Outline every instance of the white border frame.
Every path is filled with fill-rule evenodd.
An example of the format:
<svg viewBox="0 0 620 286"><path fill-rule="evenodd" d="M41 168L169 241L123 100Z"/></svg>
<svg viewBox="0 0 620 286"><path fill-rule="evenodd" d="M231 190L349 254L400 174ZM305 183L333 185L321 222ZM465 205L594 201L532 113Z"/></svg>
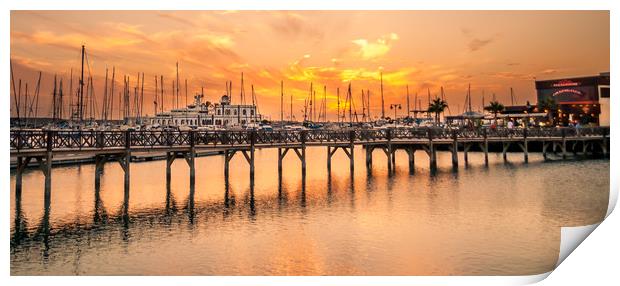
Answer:
<svg viewBox="0 0 620 286"><path fill-rule="evenodd" d="M234 0L223 3L205 3L199 0L177 0L123 1L119 0L93 1L58 0L54 1L38 0L6 0L0 2L2 16L0 26L1 40L0 44L2 56L0 60L1 72L0 81L3 91L9 92L10 27L10 10L215 10L353 10L436 10L611 10L610 29L611 56L610 71L613 76L615 67L619 66L617 54L620 22L618 0L523 0L519 1L507 0L498 1L472 0L418 1L418 3L407 3L391 0L372 1L362 0L355 1L343 0L286 1L268 0ZM3 284L38 285L42 283L56 283L66 285L108 285L112 283L134 283L158 285L182 284L251 285L414 285L503 285L533 283L545 279L550 273L532 276L446 277L391 276L351 277L132 277L113 276L109 277L10 277L9 248L10 216L8 212L10 208L9 192L5 190L2 201L2 218L0 222L1 239L6 248L2 253L2 274ZM619 250L617 238L620 220L617 214L611 214L601 225L594 235L572 254L545 283L549 285L564 285L576 283L584 284L594 279L598 285L614 285L617 281L616 272ZM611 135L616 134L619 126L615 114L620 112L620 106L612 104L616 101L610 97L611 111ZM8 138L9 120L1 120L0 124L3 150L8 150ZM611 176L611 196L609 214L615 205L618 189L618 176ZM612 149L610 174L619 174L617 167L619 156ZM9 155L7 151L0 154L5 163L1 165L3 174L9 174ZM10 103L9 96L2 96L7 115ZM9 185L9 176L2 176L0 180L5 187ZM618 81L612 76L613 85L618 86Z"/></svg>

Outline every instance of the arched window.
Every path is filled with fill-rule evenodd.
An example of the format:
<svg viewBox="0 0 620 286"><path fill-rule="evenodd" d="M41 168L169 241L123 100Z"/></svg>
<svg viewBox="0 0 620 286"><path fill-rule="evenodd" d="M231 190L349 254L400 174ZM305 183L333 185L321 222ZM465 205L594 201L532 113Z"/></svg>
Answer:
<svg viewBox="0 0 620 286"><path fill-rule="evenodd" d="M247 110L244 109L242 113L244 114L242 115L247 115Z"/></svg>
<svg viewBox="0 0 620 286"><path fill-rule="evenodd" d="M237 110L234 110L234 115L237 115Z"/></svg>
<svg viewBox="0 0 620 286"><path fill-rule="evenodd" d="M230 115L230 110L226 109L228 110L225 110L225 115Z"/></svg>

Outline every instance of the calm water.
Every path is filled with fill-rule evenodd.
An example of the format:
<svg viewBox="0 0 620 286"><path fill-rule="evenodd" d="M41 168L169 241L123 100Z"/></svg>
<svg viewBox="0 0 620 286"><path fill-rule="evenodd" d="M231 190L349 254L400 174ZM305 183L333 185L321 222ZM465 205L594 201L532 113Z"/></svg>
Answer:
<svg viewBox="0 0 620 286"><path fill-rule="evenodd" d="M305 186L302 182L299 160L290 152L285 160L283 179L279 188L276 150L257 151L256 185L250 189L247 163L239 153L233 160L228 189L223 174L223 156L196 159L196 183L194 191L190 190L187 164L181 159L174 161L172 184L167 188L164 161L133 163L129 195L124 194L122 170L116 162L106 164L99 191L94 188L94 165L57 168L53 170L51 198L45 203L42 173L34 170L24 174L22 198L15 198L14 181L11 177L11 275L95 275L120 274L171 275L425 275L536 274L552 270L559 254L560 226L575 226L596 223L603 219L608 204L609 160L597 160L562 162L545 162L537 155L530 154L530 164L522 164L522 154L509 154L510 164L504 164L500 155L490 154L490 168L484 168L482 154L470 154L470 166L452 173L449 153L439 153L439 172L434 176L429 175L427 155L417 151L415 175L409 175L405 152L397 154L397 168L394 175L387 176L385 154L375 151L372 173L367 173L362 149L356 149L356 169L352 180L346 156L339 150L333 162L331 177L326 174L326 148L308 148L308 171Z"/></svg>

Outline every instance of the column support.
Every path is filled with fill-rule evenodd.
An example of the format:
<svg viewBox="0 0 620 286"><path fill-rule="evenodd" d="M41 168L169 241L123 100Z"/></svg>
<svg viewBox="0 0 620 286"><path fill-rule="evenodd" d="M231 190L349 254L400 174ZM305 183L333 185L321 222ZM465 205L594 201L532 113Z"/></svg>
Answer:
<svg viewBox="0 0 620 286"><path fill-rule="evenodd" d="M507 151L510 146L510 142L502 142L502 150L503 158L504 162L507 162Z"/></svg>
<svg viewBox="0 0 620 286"><path fill-rule="evenodd" d="M488 166L489 162L488 157L488 141L487 128L483 129L483 134L484 140L483 144L484 144L483 148L484 154L485 166Z"/></svg>
<svg viewBox="0 0 620 286"><path fill-rule="evenodd" d="M331 173L331 159L332 155L331 151L332 147L331 146L327 146L327 169L328 173Z"/></svg>
<svg viewBox="0 0 620 286"><path fill-rule="evenodd" d="M435 146L434 148L433 141L433 132L431 128L427 129L429 141L429 156L430 160L429 161L430 165L430 169L433 173L437 170L436 153Z"/></svg>
<svg viewBox="0 0 620 286"><path fill-rule="evenodd" d="M458 169L458 144L456 130L453 130L452 133L453 141L451 149L452 153L452 165L454 170Z"/></svg>
<svg viewBox="0 0 620 286"><path fill-rule="evenodd" d="M410 174L413 174L415 170L415 165L414 167L415 161L415 147L412 145L408 146L407 145L408 160L409 166L409 170Z"/></svg>
<svg viewBox="0 0 620 286"><path fill-rule="evenodd" d="M465 166L468 166L468 152L472 145L470 144L472 143L464 143L464 160Z"/></svg>

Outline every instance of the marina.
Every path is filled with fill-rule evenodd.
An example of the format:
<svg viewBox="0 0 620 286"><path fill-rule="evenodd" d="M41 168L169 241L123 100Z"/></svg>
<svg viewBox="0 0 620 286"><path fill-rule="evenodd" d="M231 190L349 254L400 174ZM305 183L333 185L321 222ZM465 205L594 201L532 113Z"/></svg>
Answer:
<svg viewBox="0 0 620 286"><path fill-rule="evenodd" d="M327 276L478 275L543 276L556 268L565 251L563 227L596 225L604 220L610 204L610 154L612 150L608 11L346 11L261 11L17 10L11 12L9 111L9 150L10 275L15 276L62 275L189 275L222 276L298 275ZM557 46L577 34L581 37L574 45Z"/></svg>

